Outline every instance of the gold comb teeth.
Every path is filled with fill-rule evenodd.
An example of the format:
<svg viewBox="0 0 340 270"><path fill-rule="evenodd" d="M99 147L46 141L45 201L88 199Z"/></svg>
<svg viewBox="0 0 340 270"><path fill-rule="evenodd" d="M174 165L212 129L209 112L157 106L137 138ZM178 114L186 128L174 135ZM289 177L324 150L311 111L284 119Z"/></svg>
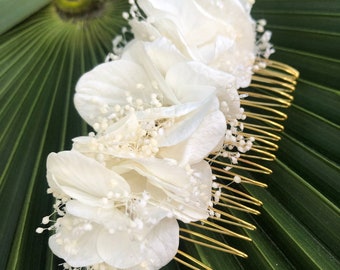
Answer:
<svg viewBox="0 0 340 270"><path fill-rule="evenodd" d="M212 232L251 241L251 239L233 230L233 228L241 228L249 230L256 230L255 226L248 222L233 215L229 211L234 210L256 215L261 213L255 207L263 206L261 201L238 189L238 185L233 183L249 184L265 188L267 185L243 175L246 171L264 174L269 174L273 172L261 163L275 160L276 156L272 153L278 149L277 142L281 139L280 134L284 128L281 122L287 119L287 115L282 111L290 106L293 99L291 93L295 90L296 82L300 73L295 69L280 62L260 59L261 62L265 61L266 67L255 71L249 88L239 90L240 95L248 96L240 101L245 111L246 119L242 121L242 129L237 133L247 139L254 138L253 144L250 150L244 153L240 153L236 165L232 163L229 158L223 157L217 153L213 153L206 159L210 164L220 188L212 190L212 198L218 197L218 201L209 209L213 214L208 219L193 223L180 229L180 240L246 258L247 254L228 245L220 240L215 239L197 231L197 229L208 232ZM203 262L180 250L174 260L191 269L213 269Z"/></svg>
<svg viewBox="0 0 340 270"><path fill-rule="evenodd" d="M246 89L240 91L240 93L249 96L245 99L241 99L241 103L244 108L247 117L243 124L243 135L247 137L251 136L255 138L255 142L249 153L243 155L243 157L264 160L274 160L276 156L270 153L278 149L276 142L280 140L278 132L282 132L284 128L281 122L287 119L287 115L281 110L288 108L291 104L293 97L291 94L295 89L296 84L299 74L297 70L285 64L276 61L268 60L261 60L266 62L266 68L255 71L250 86Z"/></svg>

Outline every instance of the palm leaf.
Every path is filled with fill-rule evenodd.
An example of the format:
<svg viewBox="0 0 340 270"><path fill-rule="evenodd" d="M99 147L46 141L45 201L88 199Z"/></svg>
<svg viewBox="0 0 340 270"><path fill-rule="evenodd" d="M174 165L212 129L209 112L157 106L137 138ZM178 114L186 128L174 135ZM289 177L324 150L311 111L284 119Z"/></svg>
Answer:
<svg viewBox="0 0 340 270"><path fill-rule="evenodd" d="M272 58L298 68L301 74L293 105L287 112L288 118L276 162L267 165L275 172L268 176L250 174L248 176L269 184L268 190L252 186L243 187L252 195L264 202L260 216L237 213L238 216L256 225L257 231L244 230L244 234L252 238L253 243L213 233L210 235L247 253L250 258L244 259L186 242L182 243L181 250L188 251L213 269L340 269L339 244L339 232L340 150L339 128L340 42L340 2L335 0L321 1L304 0L292 1L257 0L253 13L255 18L267 18L269 29L273 31L273 42L277 51ZM0 135L0 212L2 216L0 223L0 269L56 269L59 262L49 251L47 245L47 234L41 235L34 234L43 217L51 211L52 199L46 195L45 162L48 152L70 148L72 138L86 132L87 128L81 121L74 109L72 99L75 84L80 75L102 61L111 49L111 40L124 24L120 13L128 8L127 1L121 0L111 3L102 17L89 19L85 24L80 20L71 22L61 20L51 5L41 8L47 1L32 1L29 9L23 8L25 1L17 1L17 7L5 0L0 13L0 32L4 32L0 37L0 126L2 131ZM185 269L183 265L173 261L165 269Z"/></svg>

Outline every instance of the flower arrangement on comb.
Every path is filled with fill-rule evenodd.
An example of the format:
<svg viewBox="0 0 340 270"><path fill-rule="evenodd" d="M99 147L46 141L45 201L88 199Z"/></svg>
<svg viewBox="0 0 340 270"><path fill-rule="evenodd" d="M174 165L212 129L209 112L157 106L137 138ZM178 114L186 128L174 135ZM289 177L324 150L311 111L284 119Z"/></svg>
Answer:
<svg viewBox="0 0 340 270"><path fill-rule="evenodd" d="M48 243L54 254L65 260L64 269L159 269L173 259L193 269L210 269L210 267L179 248L179 241L185 241L244 257L244 253L201 232L211 231L247 240L251 240L227 227L231 225L253 230L255 226L231 214L229 209L258 214L250 205L262 205L259 200L238 189L237 184L266 185L242 174L248 171L270 174L271 170L256 162L263 160L272 160L276 157L271 152L277 149L275 142L279 137L276 133L284 128L279 122L287 117L280 109L289 107L298 73L293 68L267 59L273 51L269 32L263 30L264 20L256 22L249 16L253 1L239 0L170 0L166 1L140 0L130 1L131 9L122 15L129 21L134 39L127 41L121 37L114 38L114 48L107 61L82 76L78 82L74 99L75 106L81 117L95 130L87 136L73 138L73 150L50 154L47 160L48 191L57 199L54 207L58 217L53 225L47 229L55 231ZM44 217L43 224L49 224L49 217Z"/></svg>

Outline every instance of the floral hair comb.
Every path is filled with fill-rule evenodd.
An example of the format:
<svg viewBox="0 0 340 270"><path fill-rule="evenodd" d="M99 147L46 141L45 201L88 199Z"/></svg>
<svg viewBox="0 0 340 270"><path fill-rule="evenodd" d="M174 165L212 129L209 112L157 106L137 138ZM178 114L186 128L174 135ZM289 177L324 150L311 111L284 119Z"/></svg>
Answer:
<svg viewBox="0 0 340 270"><path fill-rule="evenodd" d="M254 207L263 204L259 200L249 195L243 187L249 184L263 187L267 185L247 176L248 171L269 175L272 171L261 163L275 159L276 142L283 127L281 123L287 116L281 111L290 105L298 74L296 70L284 64L266 59L273 51L269 32L264 31L264 20L256 22L249 16L253 1L237 0L170 0L166 1L140 0L136 3L130 0L131 10L122 14L129 22L134 39L128 40L120 36L113 40L113 52L104 63L83 75L77 83L74 101L78 113L94 129L88 136L74 137L72 150L49 154L47 161L48 190L56 199L54 206L57 217L55 223L49 228L55 231L49 240L49 245L54 254L65 260L64 269L159 269L173 259L192 269L211 269L208 265L181 249L180 243L190 243L243 257L248 255L222 241L209 236L209 232L217 232L223 235L251 240L233 227L254 230L255 226L236 216L237 211L260 214ZM48 224L51 218L45 217L42 224Z"/></svg>

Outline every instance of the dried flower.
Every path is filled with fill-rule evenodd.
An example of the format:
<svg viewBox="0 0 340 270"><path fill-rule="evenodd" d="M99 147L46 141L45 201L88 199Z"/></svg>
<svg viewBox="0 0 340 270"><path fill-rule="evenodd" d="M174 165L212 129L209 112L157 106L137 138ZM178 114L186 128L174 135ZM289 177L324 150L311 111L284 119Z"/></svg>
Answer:
<svg viewBox="0 0 340 270"><path fill-rule="evenodd" d="M171 40L182 53L189 58L206 64L217 69L222 70L235 76L237 83L237 88L248 86L250 82L255 58L257 53L255 43L256 39L255 30L255 23L249 14L250 6L249 2L236 0L223 1L219 0L188 0L184 1L174 0L165 1L149 0L139 0L138 3L148 18L143 18L133 5L131 11L131 18L130 23L134 34L137 39L148 40L152 40L163 36Z"/></svg>
<svg viewBox="0 0 340 270"><path fill-rule="evenodd" d="M142 179L134 178L127 174L126 179L114 170L109 170L98 162L75 151L65 151L57 154L53 153L49 155L47 162L47 177L51 192L57 198L56 209L62 217L58 218L54 226L56 233L50 237L49 246L54 253L65 260L71 267L89 267L100 264L120 269L157 269L171 260L177 251L179 228L176 220L167 209L161 207L151 199L146 188L142 193L138 190L143 184Z"/></svg>
<svg viewBox="0 0 340 270"><path fill-rule="evenodd" d="M76 88L75 103L80 115L101 135L110 136L111 147L116 156L127 157L148 157L169 158L174 159L183 166L199 162L211 152L219 146L224 137L226 128L226 120L219 108L219 104L216 93L223 78L216 77L215 81L203 74L207 69L196 70L198 65L177 60L181 56L170 43L159 40L151 43L134 42L128 46L125 54L118 60L102 64L83 76L79 81ZM238 103L236 99L236 109Z"/></svg>
<svg viewBox="0 0 340 270"><path fill-rule="evenodd" d="M249 85L252 73L258 67L253 64L258 53L267 56L272 52L269 42L270 34L263 31L264 21L254 22L249 14L253 1L241 0L170 0L166 1L140 0L138 4L147 17L143 17L134 0L130 0L131 11L122 15L129 20L135 39L121 47L122 36L113 41L115 54L107 58L114 60L99 65L82 76L77 84L74 100L76 108L81 116L95 130L88 135L74 138L73 150L50 154L47 161L47 178L50 192L56 199L55 212L60 216L49 229L55 229L55 234L50 237L49 244L54 253L65 260L64 269L115 270L159 269L170 261L176 254L179 243L179 228L177 220L187 223L206 220L211 216L219 219L223 212L212 208L221 198L226 199L221 187L215 180L208 159L212 164L217 156L228 158L231 163L222 170L227 172L237 164L241 154L251 150L254 138L243 134L243 125L239 120L245 119L238 89ZM238 183L242 181L240 175L232 174L232 181ZM49 223L49 217L44 217L43 224ZM256 32L265 34L258 38ZM223 228L218 225L212 230ZM211 153L216 156L207 159ZM45 230L38 227L37 232Z"/></svg>

